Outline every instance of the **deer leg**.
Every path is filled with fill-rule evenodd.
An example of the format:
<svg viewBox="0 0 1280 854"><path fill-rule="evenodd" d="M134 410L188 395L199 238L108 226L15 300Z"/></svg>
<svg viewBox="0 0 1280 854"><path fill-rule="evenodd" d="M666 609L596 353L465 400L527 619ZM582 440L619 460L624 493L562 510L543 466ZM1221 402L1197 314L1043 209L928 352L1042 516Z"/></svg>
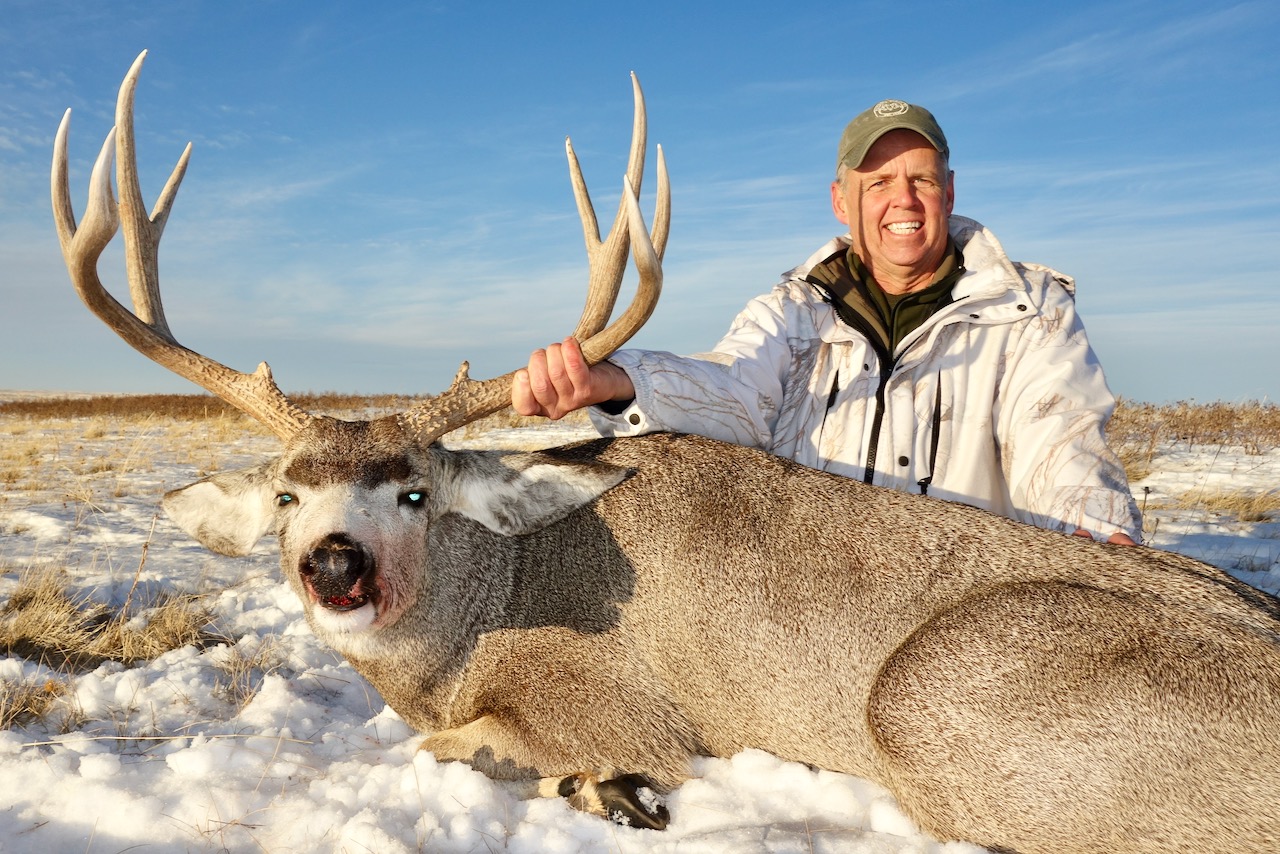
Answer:
<svg viewBox="0 0 1280 854"><path fill-rule="evenodd" d="M575 809L625 825L653 829L664 829L669 821L669 813L662 801L660 787L643 775L619 772L611 767L581 769L580 764L534 744L513 726L494 716L485 716L461 726L435 733L421 742L420 749L432 752L439 761L461 761L503 784L518 797L564 797Z"/></svg>
<svg viewBox="0 0 1280 854"><path fill-rule="evenodd" d="M664 830L671 819L661 795L651 781L641 775L633 774L608 775L616 772L581 773L561 778L556 785L556 793L566 798L574 808L587 813L604 817L620 825L657 830ZM551 782L555 778L545 778L545 782Z"/></svg>

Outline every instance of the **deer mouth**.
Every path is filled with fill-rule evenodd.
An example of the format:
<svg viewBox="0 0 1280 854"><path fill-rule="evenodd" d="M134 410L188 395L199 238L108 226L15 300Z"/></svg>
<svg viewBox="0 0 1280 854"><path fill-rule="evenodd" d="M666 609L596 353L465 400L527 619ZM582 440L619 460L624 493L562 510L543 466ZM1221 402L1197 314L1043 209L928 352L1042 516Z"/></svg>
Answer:
<svg viewBox="0 0 1280 854"><path fill-rule="evenodd" d="M348 594L338 595L316 600L319 604L330 610L341 612L356 610L372 601L368 595L356 593L354 595Z"/></svg>
<svg viewBox="0 0 1280 854"><path fill-rule="evenodd" d="M303 557L298 570L312 602L329 611L340 613L355 611L375 602L377 590L374 580L376 565L372 555L358 543L345 535L335 534L326 537Z"/></svg>

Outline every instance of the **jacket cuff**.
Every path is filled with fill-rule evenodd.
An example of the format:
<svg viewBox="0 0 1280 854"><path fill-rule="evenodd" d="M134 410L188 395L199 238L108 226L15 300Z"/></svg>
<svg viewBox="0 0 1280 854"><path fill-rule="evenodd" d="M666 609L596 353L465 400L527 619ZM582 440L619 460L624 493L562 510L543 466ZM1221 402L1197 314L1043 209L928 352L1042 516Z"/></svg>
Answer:
<svg viewBox="0 0 1280 854"><path fill-rule="evenodd" d="M660 427L654 426L645 411L644 401L652 399L652 390L645 372L637 369L640 361L639 354L621 350L612 356L608 361L626 372L631 380L636 393L636 398L629 402L613 401L589 407L587 411L589 418L601 436L608 437L636 436L659 431Z"/></svg>

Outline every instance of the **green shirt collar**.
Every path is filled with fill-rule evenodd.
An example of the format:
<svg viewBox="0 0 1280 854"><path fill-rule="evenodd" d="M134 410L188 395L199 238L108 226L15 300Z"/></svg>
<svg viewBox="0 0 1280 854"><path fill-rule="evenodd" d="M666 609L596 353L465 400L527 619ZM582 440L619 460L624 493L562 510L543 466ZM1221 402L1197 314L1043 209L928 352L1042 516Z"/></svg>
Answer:
<svg viewBox="0 0 1280 854"><path fill-rule="evenodd" d="M935 312L952 301L952 290L956 282L965 271L962 252L952 239L948 237L947 250L929 285L924 289L904 294L888 294L873 278L853 248L833 255L813 268L806 278L826 290L842 320L866 334L877 347L890 354L894 353L899 343Z"/></svg>

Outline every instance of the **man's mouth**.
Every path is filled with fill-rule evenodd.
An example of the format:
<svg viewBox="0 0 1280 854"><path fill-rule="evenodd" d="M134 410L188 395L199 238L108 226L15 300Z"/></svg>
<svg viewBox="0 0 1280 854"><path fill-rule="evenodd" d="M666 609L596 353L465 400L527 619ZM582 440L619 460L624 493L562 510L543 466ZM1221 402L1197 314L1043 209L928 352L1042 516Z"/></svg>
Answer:
<svg viewBox="0 0 1280 854"><path fill-rule="evenodd" d="M894 234L901 235L912 234L922 228L923 223L915 220L910 222L899 222L887 224L884 228Z"/></svg>

